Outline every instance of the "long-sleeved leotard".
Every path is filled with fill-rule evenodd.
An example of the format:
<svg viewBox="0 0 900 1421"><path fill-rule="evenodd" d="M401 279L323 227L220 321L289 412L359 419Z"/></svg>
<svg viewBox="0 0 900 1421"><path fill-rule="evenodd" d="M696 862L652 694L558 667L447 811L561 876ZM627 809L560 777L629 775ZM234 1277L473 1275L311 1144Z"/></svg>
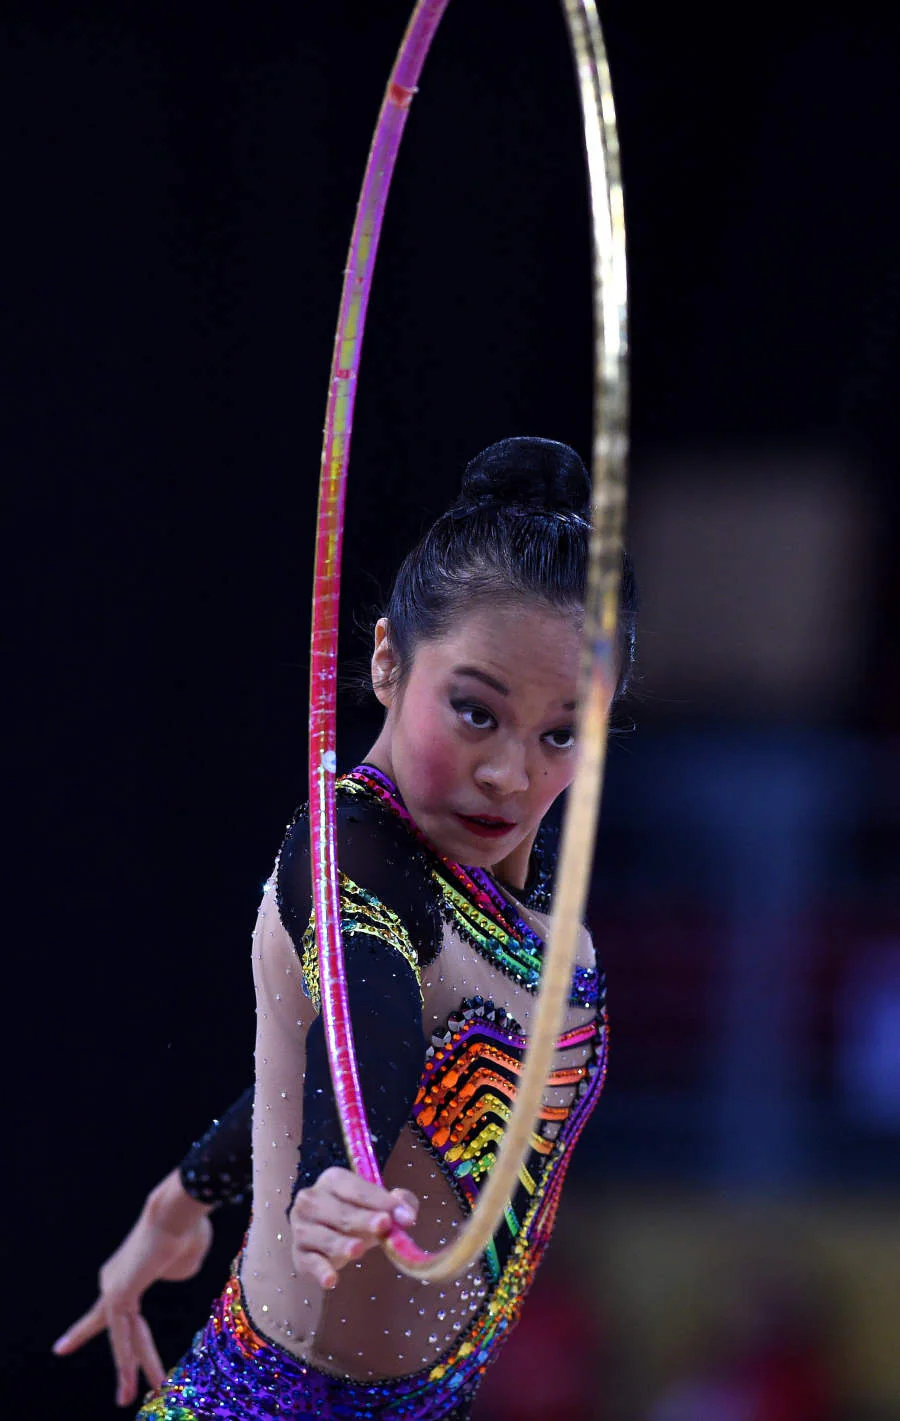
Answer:
<svg viewBox="0 0 900 1421"><path fill-rule="evenodd" d="M513 1325L551 1229L566 1165L603 1080L606 1039L601 987L586 937L572 987L568 1017L528 1158L494 1239L467 1275L446 1286L407 1280L378 1250L345 1269L333 1295L293 1269L286 1213L295 1189L343 1154L321 1047L314 923L310 917L308 822L302 813L290 828L258 919L253 952L258 1014L253 1125L253 1218L239 1267L191 1350L140 1414L146 1419L280 1415L434 1420L464 1416L484 1369ZM428 1249L441 1247L468 1216L494 1159L513 1100L539 977L546 919L515 902L484 870L470 870L441 856L418 832L390 780L368 765L339 782L341 905L354 1026L364 1096L387 1187L407 1186L422 1200L416 1239ZM247 1188L237 1169L240 1116L249 1110L249 1097L185 1161L184 1178L197 1194L224 1197Z"/></svg>
<svg viewBox="0 0 900 1421"><path fill-rule="evenodd" d="M407 925L420 955L429 962L440 949L441 931L440 900L428 878L408 873L409 832L379 806L345 798L339 791L337 809L339 859L351 877L372 885L387 877L385 897L399 903L398 915ZM252 1086L196 1141L180 1163L180 1174L185 1190L200 1202L216 1205L245 1203L252 1193L251 1132L253 1093ZM294 1191L315 1180L327 1163L347 1164L330 1085L321 1021L318 1016L307 1038L303 1140ZM371 952L367 982L356 983L354 968L360 960L353 952L356 939L344 924L344 946L351 991L351 1010L360 1062L371 1055L377 1069L360 1072L365 1083L378 1078L377 1064L391 1059L390 1040L380 1008L386 996L374 974L393 973L392 957ZM311 912L308 815L301 809L290 826L279 859L277 876L279 909L295 943L302 943ZM507 888L524 907L538 913L549 914L556 841L553 831L542 825L535 842L524 889ZM410 1090L392 1090L398 1084L396 1071L389 1073L376 1097L365 1100L379 1165L385 1168L387 1140L395 1140L408 1110L396 1121ZM311 1101L328 1110L327 1126L307 1109ZM391 1120L384 1129L379 1114L390 1102ZM324 1142L327 1156L316 1168L316 1157ZM418 892L425 881L426 897Z"/></svg>

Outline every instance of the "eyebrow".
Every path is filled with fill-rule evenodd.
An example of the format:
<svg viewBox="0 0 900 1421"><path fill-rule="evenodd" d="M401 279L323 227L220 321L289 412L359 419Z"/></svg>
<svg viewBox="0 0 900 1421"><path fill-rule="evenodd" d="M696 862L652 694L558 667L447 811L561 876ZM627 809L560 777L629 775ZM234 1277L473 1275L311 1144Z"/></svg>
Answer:
<svg viewBox="0 0 900 1421"><path fill-rule="evenodd" d="M480 681L504 697L509 696L510 692L509 687L489 674L475 667L467 665L454 667L452 674L470 677ZM567 712L574 712L577 707L575 701L568 701L561 708Z"/></svg>
<svg viewBox="0 0 900 1421"><path fill-rule="evenodd" d="M509 688L500 681L475 667L467 665L463 665L453 668L453 674L471 677L482 682L500 694L507 697L510 693Z"/></svg>

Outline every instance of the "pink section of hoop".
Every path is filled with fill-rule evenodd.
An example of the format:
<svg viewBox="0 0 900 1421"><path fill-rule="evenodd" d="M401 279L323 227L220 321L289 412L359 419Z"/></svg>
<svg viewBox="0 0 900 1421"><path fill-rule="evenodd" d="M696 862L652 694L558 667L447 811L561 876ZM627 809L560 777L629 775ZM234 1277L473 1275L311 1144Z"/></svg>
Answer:
<svg viewBox="0 0 900 1421"><path fill-rule="evenodd" d="M336 711L340 573L348 463L357 380L368 300L386 202L405 122L426 55L449 0L420 0L407 27L386 91L373 138L359 200L343 287L331 369L320 482L312 610L309 746L310 836L322 1006L331 1074L348 1156L355 1171L364 1179L382 1184L364 1110L351 1027L341 935L335 815ZM427 1257L402 1230L394 1230L389 1241L409 1262L418 1262Z"/></svg>

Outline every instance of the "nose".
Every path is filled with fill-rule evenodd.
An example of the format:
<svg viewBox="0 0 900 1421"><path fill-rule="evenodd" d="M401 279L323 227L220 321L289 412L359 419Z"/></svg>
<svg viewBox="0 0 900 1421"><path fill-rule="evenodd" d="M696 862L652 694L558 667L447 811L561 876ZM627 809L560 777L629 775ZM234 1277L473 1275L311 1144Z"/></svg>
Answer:
<svg viewBox="0 0 900 1421"><path fill-rule="evenodd" d="M508 738L503 744L493 743L490 755L479 763L475 771L475 779L480 788L499 796L505 796L525 792L530 786L526 747L522 743Z"/></svg>

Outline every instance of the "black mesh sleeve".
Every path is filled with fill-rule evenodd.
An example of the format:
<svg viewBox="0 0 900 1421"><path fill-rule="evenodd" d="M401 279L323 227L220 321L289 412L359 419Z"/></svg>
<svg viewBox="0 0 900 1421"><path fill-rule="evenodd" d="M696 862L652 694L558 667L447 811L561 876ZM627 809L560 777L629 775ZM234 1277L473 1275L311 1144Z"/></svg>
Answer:
<svg viewBox="0 0 900 1421"><path fill-rule="evenodd" d="M338 798L338 857L341 871L361 893L355 896L356 910L366 895L378 905L371 917L346 915L343 925L349 1000L358 1069L373 1146L381 1168L385 1164L411 1111L427 1050L422 1027L421 997L413 960L419 968L434 960L440 948L442 933L440 910L427 859L412 835L393 813L368 799L354 799L346 792ZM293 1192L310 1185L328 1165L348 1166L327 1064L323 1024L319 1016L307 1035L300 1165ZM279 860L278 901L282 919L300 952L311 912L308 818L301 813L288 832ZM407 952L397 949L401 938Z"/></svg>
<svg viewBox="0 0 900 1421"><path fill-rule="evenodd" d="M384 1168L402 1128L410 1116L424 1062L426 1046L422 1025L420 989L411 966L392 948L372 936L349 935L344 944L350 1010L356 1058L372 1145L380 1168ZM299 1190L313 1184L323 1170L332 1165L349 1167L332 1089L322 1016L318 1016L307 1034L300 1163L290 1202Z"/></svg>
<svg viewBox="0 0 900 1421"><path fill-rule="evenodd" d="M403 823L389 810L368 797L355 798L348 789L339 785L337 800L338 861L341 872L395 914L404 925L421 966L433 960L439 951L442 933L440 908L426 853ZM312 903L308 812L304 809L297 814L287 833L280 852L277 879L277 897L280 915L299 953L310 918Z"/></svg>
<svg viewBox="0 0 900 1421"><path fill-rule="evenodd" d="M219 1120L214 1120L205 1135L193 1145L178 1167L184 1189L198 1201L209 1204L241 1203L251 1196L252 1188L251 1153L251 1133L253 1089L249 1087Z"/></svg>

